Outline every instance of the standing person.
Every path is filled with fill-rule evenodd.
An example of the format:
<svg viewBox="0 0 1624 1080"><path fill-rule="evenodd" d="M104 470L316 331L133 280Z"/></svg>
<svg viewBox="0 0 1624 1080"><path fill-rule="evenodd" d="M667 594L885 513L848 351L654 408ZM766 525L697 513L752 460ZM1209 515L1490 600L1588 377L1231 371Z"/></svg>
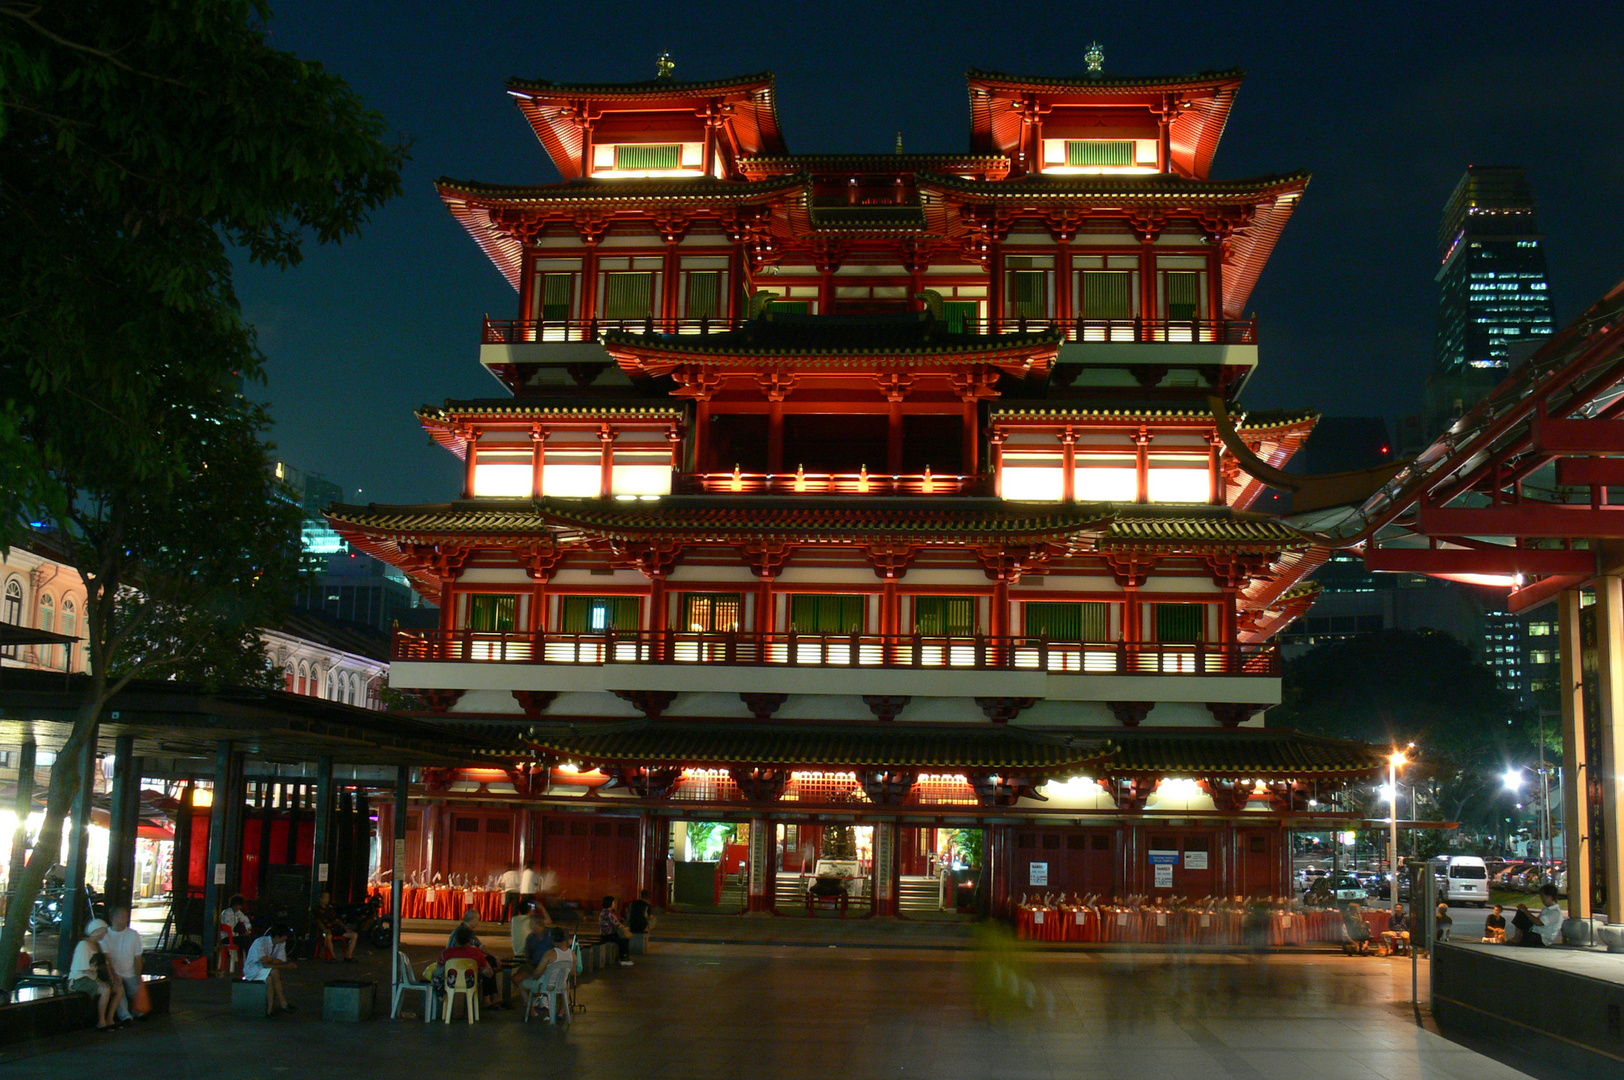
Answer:
<svg viewBox="0 0 1624 1080"><path fill-rule="evenodd" d="M111 975L101 943L108 931L108 924L100 919L92 919L86 924L85 934L75 947L69 974L69 987L72 991L93 995L97 1002L97 1030L112 1031L117 1025L117 1010L122 1005L123 986Z"/></svg>
<svg viewBox="0 0 1624 1080"><path fill-rule="evenodd" d="M338 958L337 941L341 939L347 944L341 960L353 963L355 950L359 937L358 932L350 928L341 918L331 902L331 892L324 892L320 894L319 902L313 911L313 921L316 931L326 937L329 949L336 958Z"/></svg>
<svg viewBox="0 0 1624 1080"><path fill-rule="evenodd" d="M244 955L243 964L243 981L261 981L266 983L267 1018L280 1014L298 1011L286 999L281 972L296 969L296 964L286 958L286 947L291 931L286 925L273 925L260 937L254 940Z"/></svg>
<svg viewBox="0 0 1624 1080"><path fill-rule="evenodd" d="M603 897L599 920L599 935L605 940L613 941L618 951L620 966L633 966L629 954L629 933L614 909L615 899L612 895Z"/></svg>
<svg viewBox="0 0 1624 1080"><path fill-rule="evenodd" d="M540 894L540 876L535 867L526 864L522 869L520 875L520 892L525 898L533 901L545 911L545 905Z"/></svg>
<svg viewBox="0 0 1624 1080"><path fill-rule="evenodd" d="M1539 935L1543 938L1545 946L1558 944L1565 915L1558 903L1558 895L1555 885L1547 884L1540 889L1540 896L1545 903L1538 918L1539 924Z"/></svg>
<svg viewBox="0 0 1624 1080"><path fill-rule="evenodd" d="M106 955L112 976L120 982L123 993L117 1010L118 1020L145 1019L146 1011L136 1012L134 1008L142 994L143 945L139 932L130 927L131 911L126 907L117 907L110 912L111 925L101 944Z"/></svg>
<svg viewBox="0 0 1624 1080"><path fill-rule="evenodd" d="M1502 905L1495 904L1491 913L1486 919L1483 943L1506 943L1506 922Z"/></svg>
<svg viewBox="0 0 1624 1080"><path fill-rule="evenodd" d="M500 877L499 884L504 894L504 921L513 919L517 913L522 893L522 876L519 863L511 863Z"/></svg>

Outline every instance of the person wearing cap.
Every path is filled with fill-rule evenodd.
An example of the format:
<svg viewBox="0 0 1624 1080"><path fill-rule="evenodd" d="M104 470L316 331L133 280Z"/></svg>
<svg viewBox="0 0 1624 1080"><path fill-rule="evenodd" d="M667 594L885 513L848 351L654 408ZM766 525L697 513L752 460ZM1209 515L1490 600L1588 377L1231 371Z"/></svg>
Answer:
<svg viewBox="0 0 1624 1080"><path fill-rule="evenodd" d="M110 1031L117 1027L116 1013L123 1001L123 986L109 971L106 954L100 946L109 929L108 923L100 919L92 919L86 924L84 936L76 945L69 974L69 987L71 991L93 995L97 1001L97 1030Z"/></svg>

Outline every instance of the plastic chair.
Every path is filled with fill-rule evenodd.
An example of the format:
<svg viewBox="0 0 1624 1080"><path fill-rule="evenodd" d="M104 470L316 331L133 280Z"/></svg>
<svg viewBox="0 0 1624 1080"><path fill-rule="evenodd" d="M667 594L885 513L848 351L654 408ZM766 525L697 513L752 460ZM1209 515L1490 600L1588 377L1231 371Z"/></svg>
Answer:
<svg viewBox="0 0 1624 1080"><path fill-rule="evenodd" d="M465 999L468 1022L472 1024L479 1019L479 965L474 959L459 958L446 961L444 968L445 994L444 1011L444 1022L449 1024L453 1016L456 997L460 993Z"/></svg>
<svg viewBox="0 0 1624 1080"><path fill-rule="evenodd" d="M237 971L241 958L241 947L236 942L232 924L221 923L218 928L220 939L216 949L215 966L219 974L228 974Z"/></svg>
<svg viewBox="0 0 1624 1080"><path fill-rule="evenodd" d="M531 1005L526 1010L525 1021L529 1022L534 1012L535 1003L538 999L545 1002L551 1014L553 1024L558 1024L561 1012L568 1022L573 1020L573 1011L569 991L569 978L573 971L574 963L568 959L553 961L543 972L540 983L532 992Z"/></svg>
<svg viewBox="0 0 1624 1080"><path fill-rule="evenodd" d="M395 1018L400 1013L402 998L409 992L422 992L424 1001L424 1022L430 1022L435 1018L438 1000L435 993L431 975L427 981L418 978L405 952L397 952L397 959L399 974L394 990L391 1018Z"/></svg>

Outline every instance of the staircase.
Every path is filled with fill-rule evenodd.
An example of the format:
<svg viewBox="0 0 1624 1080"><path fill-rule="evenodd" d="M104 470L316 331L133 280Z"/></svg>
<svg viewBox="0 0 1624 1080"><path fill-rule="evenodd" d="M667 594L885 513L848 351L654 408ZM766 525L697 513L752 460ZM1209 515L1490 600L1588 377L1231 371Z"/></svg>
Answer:
<svg viewBox="0 0 1624 1080"><path fill-rule="evenodd" d="M900 913L917 912L937 912L940 907L940 886L937 878L926 876L902 876L899 884L898 907Z"/></svg>
<svg viewBox="0 0 1624 1080"><path fill-rule="evenodd" d="M747 898L747 879L745 875L726 875L721 895L719 910L723 912L738 912L745 910Z"/></svg>

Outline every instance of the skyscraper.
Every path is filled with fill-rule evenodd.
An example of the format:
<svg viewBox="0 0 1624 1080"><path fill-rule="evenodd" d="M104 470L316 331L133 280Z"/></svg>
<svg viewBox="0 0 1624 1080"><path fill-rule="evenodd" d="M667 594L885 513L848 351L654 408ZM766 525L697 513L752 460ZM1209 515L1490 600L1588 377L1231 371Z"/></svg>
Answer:
<svg viewBox="0 0 1624 1080"><path fill-rule="evenodd" d="M1446 206L1438 238L1440 303L1435 375L1466 377L1466 382L1491 385L1531 352L1532 341L1554 331L1554 310L1532 192L1522 168L1514 166L1470 166L1457 185Z"/></svg>

